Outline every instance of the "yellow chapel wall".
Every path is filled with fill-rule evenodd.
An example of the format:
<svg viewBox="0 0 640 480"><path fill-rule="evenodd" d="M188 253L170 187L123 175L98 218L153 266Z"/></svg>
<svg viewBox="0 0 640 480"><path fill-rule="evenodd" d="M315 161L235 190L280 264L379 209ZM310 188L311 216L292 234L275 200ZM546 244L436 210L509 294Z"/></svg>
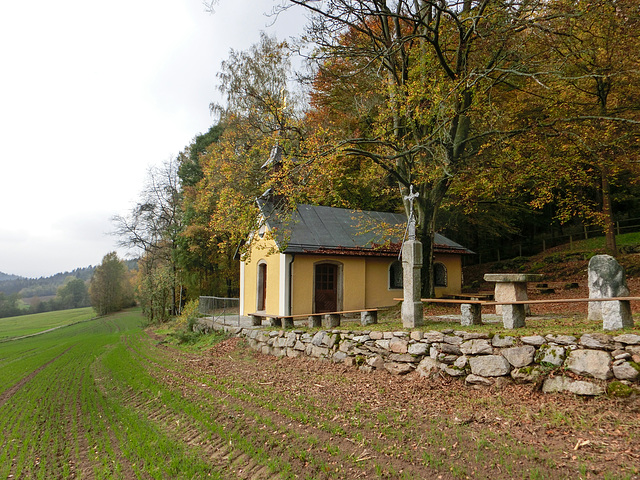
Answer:
<svg viewBox="0 0 640 480"><path fill-rule="evenodd" d="M293 264L291 287L292 291L292 315L313 313L314 289L314 264L319 263L332 263L340 265L342 284L338 291L339 301L338 308L342 310L356 310L365 308L365 264L362 258L357 257L314 255L296 255Z"/></svg>
<svg viewBox="0 0 640 480"><path fill-rule="evenodd" d="M399 302L393 298L402 298L403 294L402 288L398 289L390 289L389 272L392 262L397 261L397 257L366 257L367 267L367 277L366 308L373 308L396 305Z"/></svg>
<svg viewBox="0 0 640 480"><path fill-rule="evenodd" d="M436 297L441 297L445 295L451 295L460 294L462 290L462 255L446 254L436 254L434 258L434 263L442 263L446 267L447 273L447 287L435 287L435 293Z"/></svg>
<svg viewBox="0 0 640 480"><path fill-rule="evenodd" d="M243 311L245 315L256 312L257 308L258 280L258 265L261 263L266 263L266 273L267 281L266 292L265 313L277 315L279 307L280 265L280 255L277 249L277 245L273 239L265 237L252 240L250 255L244 262L243 285Z"/></svg>
<svg viewBox="0 0 640 480"><path fill-rule="evenodd" d="M297 254L293 259L291 275L291 315L313 313L314 289L314 264L327 262L341 265L341 300L338 308L344 310L354 310L390 306L398 303L393 298L401 298L403 294L402 289L391 289L389 285L389 269L396 257L355 257ZM282 255L278 253L275 241L266 237L253 242L250 258L244 263L243 282L244 315L257 311L257 279L259 263L264 262L267 266L267 281L266 314L282 314L280 306L280 297L285 294L279 292L282 287L281 275L289 275L287 271L281 271L286 262L281 262ZM462 263L460 255L436 254L435 261L445 264L447 272L447 287L435 287L436 297L461 293L462 281Z"/></svg>

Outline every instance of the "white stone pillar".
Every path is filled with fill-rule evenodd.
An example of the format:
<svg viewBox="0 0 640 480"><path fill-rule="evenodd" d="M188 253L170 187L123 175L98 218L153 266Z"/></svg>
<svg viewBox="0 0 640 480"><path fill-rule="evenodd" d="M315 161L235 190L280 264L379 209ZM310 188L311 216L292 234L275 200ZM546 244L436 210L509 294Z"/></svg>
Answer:
<svg viewBox="0 0 640 480"><path fill-rule="evenodd" d="M421 270L423 261L422 254L422 244L419 240L410 239L404 243L402 251L403 281L403 301L401 309L401 314L404 328L413 328L423 324L423 305L421 299Z"/></svg>

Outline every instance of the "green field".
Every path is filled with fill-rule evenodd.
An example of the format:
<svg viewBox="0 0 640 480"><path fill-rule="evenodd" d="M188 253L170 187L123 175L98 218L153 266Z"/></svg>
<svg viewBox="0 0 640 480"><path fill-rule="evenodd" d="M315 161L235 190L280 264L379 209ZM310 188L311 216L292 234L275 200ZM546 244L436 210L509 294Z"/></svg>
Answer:
<svg viewBox="0 0 640 480"><path fill-rule="evenodd" d="M54 328L70 325L90 319L96 316L94 310L90 307L76 309L42 313L4 318L0 318L0 342L10 339L39 333Z"/></svg>
<svg viewBox="0 0 640 480"><path fill-rule="evenodd" d="M585 399L540 394L529 387L505 384L498 389L474 390L460 382L363 373L339 364L259 355L247 349L240 340L217 335L202 337L205 350L176 348L171 337L141 328L143 318L137 310L75 323L43 334L0 343L0 479L243 479L247 480L351 478L450 479L637 478L640 430L637 400Z"/></svg>
<svg viewBox="0 0 640 480"><path fill-rule="evenodd" d="M203 472L210 476L211 470L186 450L178 448L173 441L141 420L135 411L123 408L119 397L104 393L116 384L106 378L113 375L122 389L138 388L143 392L159 394L148 377L139 372L131 358L140 333L141 318L138 311L77 323L88 315L70 311L66 323L60 313L51 314L54 318L38 317L30 319L31 329L37 332L37 319L42 318L42 327L75 323L71 326L40 335L0 344L0 439L0 478L198 478ZM10 334L26 332L13 327Z"/></svg>

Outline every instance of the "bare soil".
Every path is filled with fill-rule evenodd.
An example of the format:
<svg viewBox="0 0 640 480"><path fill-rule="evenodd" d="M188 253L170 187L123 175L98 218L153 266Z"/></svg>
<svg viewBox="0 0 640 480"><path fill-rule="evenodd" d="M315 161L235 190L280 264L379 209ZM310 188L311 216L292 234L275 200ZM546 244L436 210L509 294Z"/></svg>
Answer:
<svg viewBox="0 0 640 480"><path fill-rule="evenodd" d="M268 457L284 459L291 467L282 472L263 466L249 455L234 454L233 446L208 432L198 431L197 427L176 430L187 444L198 443L211 461L223 465L231 478L481 478L637 478L640 465L640 399L582 398L566 394L544 395L533 385L517 385L507 381L488 387L468 387L461 381L443 377L424 379L413 373L400 378L383 372L364 373L353 367L301 358L278 358L253 352L238 337L224 341L203 354L188 354L167 346L157 346L177 367L158 371L158 378L192 402L198 401L228 429L240 432L250 441L261 446ZM215 385L202 383L203 378L215 379ZM169 424L176 425L176 419L164 419ZM159 339L150 332L152 342Z"/></svg>

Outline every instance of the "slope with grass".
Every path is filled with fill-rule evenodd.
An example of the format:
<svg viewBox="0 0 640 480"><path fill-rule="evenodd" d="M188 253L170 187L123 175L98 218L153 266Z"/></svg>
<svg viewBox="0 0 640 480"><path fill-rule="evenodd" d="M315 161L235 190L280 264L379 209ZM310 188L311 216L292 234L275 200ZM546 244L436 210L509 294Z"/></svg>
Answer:
<svg viewBox="0 0 640 480"><path fill-rule="evenodd" d="M93 308L87 307L76 309L59 311L4 318L0 318L0 342L9 340L21 337L41 333L53 329L68 326L80 322L88 320L96 316Z"/></svg>

